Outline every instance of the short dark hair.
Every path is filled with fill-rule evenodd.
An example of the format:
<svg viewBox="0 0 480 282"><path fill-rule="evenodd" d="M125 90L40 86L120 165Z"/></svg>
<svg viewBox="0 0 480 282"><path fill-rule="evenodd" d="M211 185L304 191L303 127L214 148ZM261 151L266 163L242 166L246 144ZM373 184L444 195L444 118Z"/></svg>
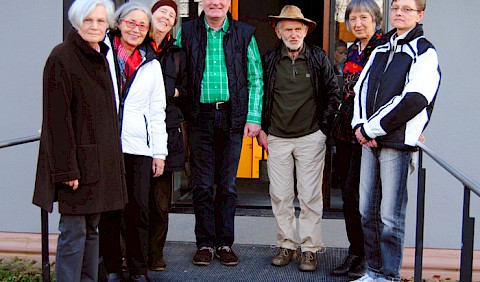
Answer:
<svg viewBox="0 0 480 282"><path fill-rule="evenodd" d="M335 41L335 49L337 49L339 47L347 47L347 46L346 42L341 39L339 39Z"/></svg>

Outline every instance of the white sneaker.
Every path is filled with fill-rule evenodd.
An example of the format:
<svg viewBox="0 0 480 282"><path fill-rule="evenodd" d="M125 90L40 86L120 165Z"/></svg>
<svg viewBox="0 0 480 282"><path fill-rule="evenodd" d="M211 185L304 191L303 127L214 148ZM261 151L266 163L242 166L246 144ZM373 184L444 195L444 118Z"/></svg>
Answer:
<svg viewBox="0 0 480 282"><path fill-rule="evenodd" d="M371 277L367 274L365 275L360 278L356 280L351 281L353 282L373 282L377 281L376 279Z"/></svg>

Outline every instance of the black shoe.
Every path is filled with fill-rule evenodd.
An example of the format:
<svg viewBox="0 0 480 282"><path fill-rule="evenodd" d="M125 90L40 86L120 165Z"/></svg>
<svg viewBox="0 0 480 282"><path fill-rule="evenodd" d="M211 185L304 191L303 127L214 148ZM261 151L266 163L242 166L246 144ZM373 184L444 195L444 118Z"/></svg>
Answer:
<svg viewBox="0 0 480 282"><path fill-rule="evenodd" d="M150 270L155 271L164 271L166 269L166 265L164 260L162 259L164 258L155 258L152 263L150 267Z"/></svg>
<svg viewBox="0 0 480 282"><path fill-rule="evenodd" d="M135 282L149 282L150 280L147 275L131 275L130 277L130 281Z"/></svg>
<svg viewBox="0 0 480 282"><path fill-rule="evenodd" d="M342 264L336 267L331 273L332 275L337 276L343 275L347 275L349 271L357 266L362 262L365 261L361 257L349 254L344 260Z"/></svg>
<svg viewBox="0 0 480 282"><path fill-rule="evenodd" d="M360 278L366 274L367 274L367 265L365 261L366 260L361 260L359 264L353 265L352 266L348 272L348 274L347 274L349 278L357 279Z"/></svg>

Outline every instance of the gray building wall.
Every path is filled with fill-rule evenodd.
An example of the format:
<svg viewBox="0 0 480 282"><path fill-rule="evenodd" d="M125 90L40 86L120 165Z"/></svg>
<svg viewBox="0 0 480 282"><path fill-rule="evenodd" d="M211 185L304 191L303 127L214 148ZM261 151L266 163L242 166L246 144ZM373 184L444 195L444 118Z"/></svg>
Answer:
<svg viewBox="0 0 480 282"><path fill-rule="evenodd" d="M1 141L38 134L41 127L42 95L42 80L44 64L53 47L62 41L63 6L62 1L55 0L27 1L22 0L1 5L0 18L4 19L6 25L1 33L2 39L0 50L2 64L0 70L0 137ZM13 147L0 149L0 231L33 232L40 232L40 209L31 204L38 151L38 142ZM58 230L58 214L54 213L50 218L50 230L54 232Z"/></svg>
<svg viewBox="0 0 480 282"><path fill-rule="evenodd" d="M468 175L473 176L479 181L477 174L480 170L480 136L479 132L480 112L477 108L480 103L477 73L478 57L473 52L475 46L480 46L476 21L476 11L480 11L480 1L474 0L451 1L447 0L428 1L426 16L424 20L426 37L436 46L439 55L443 76L442 84L436 103L432 120L425 133L427 145ZM3 31L0 52L2 59L0 74L0 141L37 134L41 124L41 91L43 66L52 48L62 41L62 2L57 0L45 0L41 1L15 1L15 4L2 5L0 16L11 27L9 32ZM19 232L40 232L40 210L31 204L39 142L35 142L0 150L0 231ZM425 247L458 249L461 245L461 230L463 186L426 156L424 165L427 169L427 181ZM409 200L407 222L406 247L413 247L415 236L416 172L409 181ZM472 203L471 215L480 220L480 200L474 195ZM50 216L50 232L58 232L58 215L55 210ZM480 236L476 235L475 248L480 250ZM480 224L476 224L475 232L479 234ZM149 0L138 0L148 4Z"/></svg>
<svg viewBox="0 0 480 282"><path fill-rule="evenodd" d="M425 133L426 139L426 145L469 176L480 182L479 172L480 168L480 112L478 108L480 101L477 66L480 62L479 58L474 52L476 46L480 46L480 39L478 35L478 28L475 24L476 13L480 8L480 1L474 0L451 1L447 0L427 0L426 16L423 21L426 36L436 47L439 57L442 73L442 84L436 102L431 121ZM426 155L425 160L425 166L427 170L427 185L425 225L425 247L461 248L461 229L463 198L463 186ZM416 179L411 179L409 187L409 201L408 208L406 246L414 246L415 234ZM471 215L480 221L480 199L472 193ZM477 221L475 230L476 236L475 249L480 249L480 228Z"/></svg>

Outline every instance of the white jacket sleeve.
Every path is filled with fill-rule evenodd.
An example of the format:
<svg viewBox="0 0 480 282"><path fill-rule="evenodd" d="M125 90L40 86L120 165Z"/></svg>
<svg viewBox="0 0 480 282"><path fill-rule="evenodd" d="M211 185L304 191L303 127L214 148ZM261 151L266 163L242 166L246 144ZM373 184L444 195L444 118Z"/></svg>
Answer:
<svg viewBox="0 0 480 282"><path fill-rule="evenodd" d="M150 109L149 107L152 136L153 152L153 158L157 158L165 160L168 153L167 146L167 142L166 121L165 123L166 114L165 110L166 106L166 97L163 78L162 72L160 64L157 60L150 62L154 64L151 75L154 78L152 84L152 89L150 92Z"/></svg>

